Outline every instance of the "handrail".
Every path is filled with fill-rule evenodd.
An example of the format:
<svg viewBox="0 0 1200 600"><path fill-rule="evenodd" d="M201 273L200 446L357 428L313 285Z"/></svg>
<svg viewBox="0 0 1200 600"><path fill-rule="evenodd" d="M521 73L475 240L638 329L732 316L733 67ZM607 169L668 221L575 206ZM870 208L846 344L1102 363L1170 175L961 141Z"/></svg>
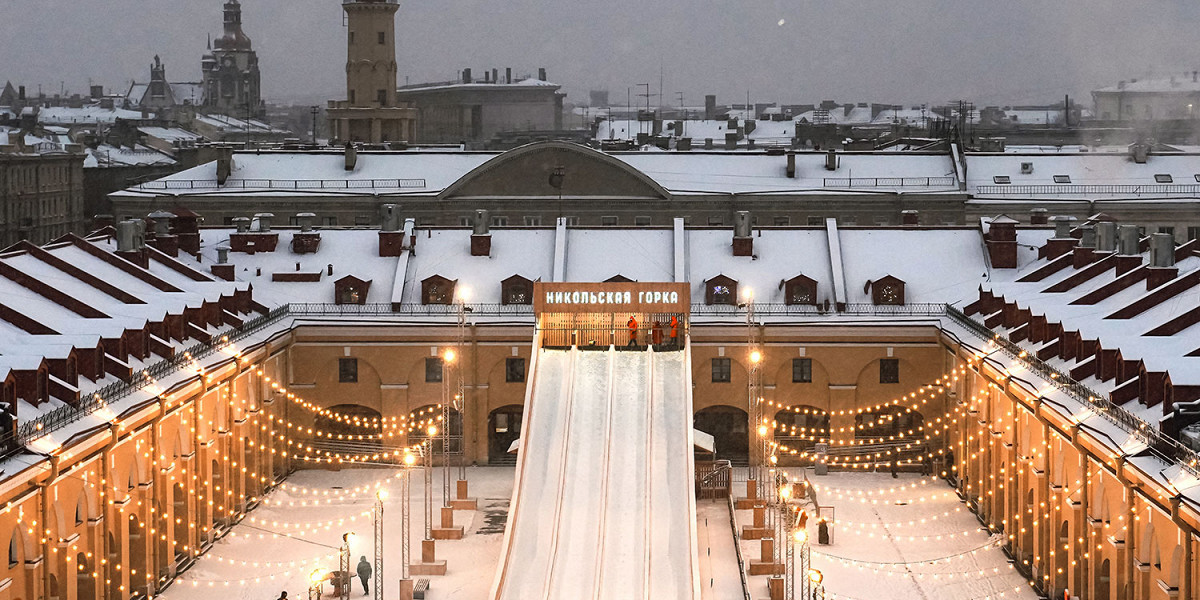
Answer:
<svg viewBox="0 0 1200 600"><path fill-rule="evenodd" d="M283 179L253 178L251 179L228 179L222 183L215 179L164 179L142 182L132 187L137 190L185 190L256 189L313 190L338 189L422 189L427 187L425 178L368 179Z"/></svg>
<svg viewBox="0 0 1200 600"><path fill-rule="evenodd" d="M744 600L753 600L749 588L746 572L745 562L740 544L740 537L738 533L735 515L735 509L731 485L730 494L726 496L730 522L741 584L743 592Z"/></svg>
<svg viewBox="0 0 1200 600"><path fill-rule="evenodd" d="M1137 184L1133 185L1109 184L1038 184L1016 185L1001 184L1003 185L977 185L974 192L978 195L1021 196L1036 195L1113 195L1146 196L1150 197L1178 195L1183 196L1192 196L1200 193L1200 184Z"/></svg>

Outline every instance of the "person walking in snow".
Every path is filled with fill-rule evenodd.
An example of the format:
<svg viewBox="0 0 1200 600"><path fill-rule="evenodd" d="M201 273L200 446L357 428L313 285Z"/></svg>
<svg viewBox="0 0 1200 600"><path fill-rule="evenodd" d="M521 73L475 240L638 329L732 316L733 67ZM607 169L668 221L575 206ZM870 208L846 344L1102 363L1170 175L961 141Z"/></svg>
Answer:
<svg viewBox="0 0 1200 600"><path fill-rule="evenodd" d="M372 567L365 556L361 556L360 561L357 566L357 573L361 581L364 592L364 596L369 594L368 582L371 577L373 572Z"/></svg>
<svg viewBox="0 0 1200 600"><path fill-rule="evenodd" d="M288 596L286 591L282 591L280 597L276 600L288 600Z"/></svg>

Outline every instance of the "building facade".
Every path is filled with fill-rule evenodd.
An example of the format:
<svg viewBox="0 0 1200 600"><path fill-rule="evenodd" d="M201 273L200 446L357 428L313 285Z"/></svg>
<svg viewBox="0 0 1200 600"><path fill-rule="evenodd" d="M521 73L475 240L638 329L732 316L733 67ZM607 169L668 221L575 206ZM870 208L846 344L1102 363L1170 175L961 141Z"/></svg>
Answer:
<svg viewBox="0 0 1200 600"><path fill-rule="evenodd" d="M229 0L224 5L224 34L213 41L209 50L202 59L203 106L205 111L247 118L260 117L265 114L265 105L262 100L261 81L258 58L251 41L242 28L242 12L239 0Z"/></svg>
<svg viewBox="0 0 1200 600"><path fill-rule="evenodd" d="M397 103L397 72L395 30L395 16L399 8L397 0L355 0L342 3L347 19L347 96L345 101L330 101L326 113L329 124L331 141L339 142L359 142L375 144L406 141L415 139L416 110Z"/></svg>
<svg viewBox="0 0 1200 600"><path fill-rule="evenodd" d="M943 152L603 152L564 142L538 142L505 152L270 152L234 154L227 181L219 181L215 162L110 195L118 216L138 216L180 204L206 215L215 224L265 211L291 215L298 204L318 215L318 226L378 226L379 196L397 196L406 214L422 225L469 225L476 209L487 209L495 226L550 226L560 216L572 224L594 226L662 226L679 216L693 226L729 226L739 210L750 210L756 227L822 226L832 217L842 226L965 225L1003 213L1027 223L1045 225L1049 216L1064 215L1083 221L1100 213L1144 227L1146 232L1171 231L1181 243L1200 235L1200 155L1149 151L961 153L956 149Z"/></svg>
<svg viewBox="0 0 1200 600"><path fill-rule="evenodd" d="M0 226L0 244L7 246L25 239L37 243L45 243L68 233L81 233L89 221L84 204L84 156L80 147L72 152L39 153L31 151L18 151L12 145L6 149L0 147L0 196L2 200L3 222Z"/></svg>
<svg viewBox="0 0 1200 600"><path fill-rule="evenodd" d="M418 128L414 142L424 144L465 143L473 147L482 147L499 134L522 132L549 132L561 130L564 93L559 93L560 86L547 81L544 68L536 77L514 78L509 67L503 74L494 69L481 80L473 77L471 69L464 69L461 81L407 86L398 90L397 99L412 106L418 112Z"/></svg>

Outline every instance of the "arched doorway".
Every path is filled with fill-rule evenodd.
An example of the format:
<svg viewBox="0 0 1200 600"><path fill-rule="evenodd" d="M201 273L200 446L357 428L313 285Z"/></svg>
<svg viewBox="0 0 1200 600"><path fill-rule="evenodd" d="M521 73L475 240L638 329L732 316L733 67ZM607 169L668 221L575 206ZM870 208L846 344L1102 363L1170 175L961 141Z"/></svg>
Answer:
<svg viewBox="0 0 1200 600"><path fill-rule="evenodd" d="M1110 600L1111 596L1111 565L1109 559L1104 559L1098 568L1096 581L1093 587L1094 600Z"/></svg>
<svg viewBox="0 0 1200 600"><path fill-rule="evenodd" d="M76 558L76 594L77 600L95 600L95 576L92 572L86 553L80 551Z"/></svg>
<svg viewBox="0 0 1200 600"><path fill-rule="evenodd" d="M129 583L131 595L135 593L144 593L145 583L147 579L146 546L143 536L143 528L136 514L130 514L127 527L129 546L129 562L124 566L128 569Z"/></svg>
<svg viewBox="0 0 1200 600"><path fill-rule="evenodd" d="M220 463L215 458L211 462L211 468L210 479L213 499L213 514L212 519L214 528L218 526L224 526L226 522L226 498L223 474Z"/></svg>
<svg viewBox="0 0 1200 600"><path fill-rule="evenodd" d="M523 414L523 406L517 405L509 405L495 409L489 415L488 428L488 464L513 464L515 460L515 455L508 452L513 442L520 438Z"/></svg>
<svg viewBox="0 0 1200 600"><path fill-rule="evenodd" d="M806 405L787 408L776 413L774 417L775 432L774 437L776 442L786 452L809 452L816 443L826 442L829 438L829 425L830 419L828 413L815 407Z"/></svg>
<svg viewBox="0 0 1200 600"><path fill-rule="evenodd" d="M49 581L48 600L59 600L62 596L58 576L54 573L49 573Z"/></svg>
<svg viewBox="0 0 1200 600"><path fill-rule="evenodd" d="M107 552L108 564L113 565L120 564L124 564L121 549L119 541L113 531L107 531ZM107 581L107 598L118 598L122 597L121 591L121 573L118 571L109 571L111 577ZM118 522L116 527L121 527Z"/></svg>
<svg viewBox="0 0 1200 600"><path fill-rule="evenodd" d="M743 410L730 406L711 406L698 411L694 416L694 429L713 435L715 442L716 458L730 461L736 465L746 465L749 461L749 435L748 414Z"/></svg>
<svg viewBox="0 0 1200 600"><path fill-rule="evenodd" d="M1070 543L1069 522L1065 520L1061 523L1058 533L1055 556L1053 578L1055 588L1052 597L1062 596L1061 591L1068 589L1068 571L1069 557L1070 553L1068 549Z"/></svg>
<svg viewBox="0 0 1200 600"><path fill-rule="evenodd" d="M401 445L403 430L398 423L383 423L380 412L369 407L355 404L342 404L330 407L327 414L317 416L314 427L319 434L312 437L311 444L315 450L314 457L322 460L335 456L368 456L380 453L385 445ZM383 439L387 439L389 443L385 444Z"/></svg>
<svg viewBox="0 0 1200 600"><path fill-rule="evenodd" d="M172 500L174 514L173 535L174 542L173 555L177 563L184 561L190 553L189 528L190 517L187 504L187 494L181 481L173 485L173 496Z"/></svg>
<svg viewBox="0 0 1200 600"><path fill-rule="evenodd" d="M445 417L442 407L435 405L426 405L412 411L409 416L408 440L409 446L415 446L423 443L429 438L428 433L429 429L432 425L438 429L432 445L434 455L439 456L443 454L444 450L442 442L444 434L448 433L450 443L449 454L462 454L462 438L463 426L461 414L452 407L449 411L449 423L445 423Z"/></svg>
<svg viewBox="0 0 1200 600"><path fill-rule="evenodd" d="M923 430L923 414L905 407L891 406L882 408L876 411L862 412L855 415L855 439L897 439L919 437Z"/></svg>

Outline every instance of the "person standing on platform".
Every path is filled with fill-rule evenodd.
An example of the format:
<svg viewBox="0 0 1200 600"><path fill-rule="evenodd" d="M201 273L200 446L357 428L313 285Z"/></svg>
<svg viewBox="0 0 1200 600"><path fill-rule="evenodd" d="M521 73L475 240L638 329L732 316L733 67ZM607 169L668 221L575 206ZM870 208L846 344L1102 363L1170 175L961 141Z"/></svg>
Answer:
<svg viewBox="0 0 1200 600"><path fill-rule="evenodd" d="M652 344L656 347L660 347L663 342L663 336L662 325L660 321L654 320L652 327L652 334L651 338Z"/></svg>
<svg viewBox="0 0 1200 600"><path fill-rule="evenodd" d="M670 330L669 335L671 346L674 348L679 348L678 331L679 321L677 316L672 315L670 322Z"/></svg>
<svg viewBox="0 0 1200 600"><path fill-rule="evenodd" d="M626 347L632 347L636 349L637 345L638 322L635 317L636 316L631 315L627 323L627 327L629 332L629 341Z"/></svg>

